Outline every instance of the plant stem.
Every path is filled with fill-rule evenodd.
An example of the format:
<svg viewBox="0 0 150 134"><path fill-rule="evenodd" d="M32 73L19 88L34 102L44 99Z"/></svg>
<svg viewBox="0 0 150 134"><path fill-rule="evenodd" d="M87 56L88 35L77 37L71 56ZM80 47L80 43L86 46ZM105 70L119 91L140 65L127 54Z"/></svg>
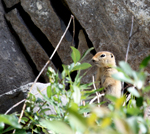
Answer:
<svg viewBox="0 0 150 134"><path fill-rule="evenodd" d="M33 87L39 78L40 76L43 72L47 66L50 62L56 52L59 47L61 43L69 28L72 20L74 18L72 14L71 17L67 27L61 38L56 47L48 61L47 61L45 65L40 72L36 78L30 89L28 93L28 97L27 95L28 98L29 94L31 91ZM22 109L18 122L19 124L20 122L26 107L26 99ZM15 134L15 131L14 132Z"/></svg>

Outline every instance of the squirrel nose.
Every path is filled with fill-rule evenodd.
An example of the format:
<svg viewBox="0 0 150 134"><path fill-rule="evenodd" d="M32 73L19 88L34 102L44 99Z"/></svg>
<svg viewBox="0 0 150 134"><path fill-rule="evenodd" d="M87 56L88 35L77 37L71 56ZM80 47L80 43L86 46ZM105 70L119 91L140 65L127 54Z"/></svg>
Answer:
<svg viewBox="0 0 150 134"><path fill-rule="evenodd" d="M92 62L95 62L94 58L93 60L92 58Z"/></svg>

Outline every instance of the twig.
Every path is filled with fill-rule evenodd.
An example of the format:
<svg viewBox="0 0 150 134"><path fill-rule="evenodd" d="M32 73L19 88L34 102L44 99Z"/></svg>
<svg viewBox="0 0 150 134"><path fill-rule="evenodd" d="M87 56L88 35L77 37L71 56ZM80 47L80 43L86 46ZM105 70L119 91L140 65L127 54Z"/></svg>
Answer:
<svg viewBox="0 0 150 134"><path fill-rule="evenodd" d="M87 118L87 113L86 112L83 113L85 118L86 116ZM85 101L82 101L83 106L85 106Z"/></svg>
<svg viewBox="0 0 150 134"><path fill-rule="evenodd" d="M98 103L98 107L100 107L99 102L100 104L100 100L98 96L99 94L100 93L96 92ZM96 87L94 81L95 83L94 78L94 76L92 76L93 82L93 86L96 91Z"/></svg>
<svg viewBox="0 0 150 134"><path fill-rule="evenodd" d="M24 99L20 101L15 104L5 112L5 116L6 115L13 109L19 105L26 100ZM40 91L42 92L47 88L45 88ZM39 94L37 93L35 94L33 95L35 95Z"/></svg>
<svg viewBox="0 0 150 134"><path fill-rule="evenodd" d="M126 63L128 59L128 55L131 41L132 37L131 39L132 35L133 27L134 20L134 16L132 16L132 21L130 33L129 38L128 45L126 53L125 61ZM122 95L124 93L124 89L122 89ZM124 87L124 81L122 84L122 87Z"/></svg>
<svg viewBox="0 0 150 134"><path fill-rule="evenodd" d="M128 46L127 48L125 61L126 63L128 59L128 55L131 41L132 33L134 20L134 16L132 16L132 21L130 33L129 37Z"/></svg>
<svg viewBox="0 0 150 134"><path fill-rule="evenodd" d="M65 31L61 37L61 38L56 47L54 51L49 59L46 63L45 65L40 72L36 78L30 89L28 95L27 96L28 98L29 94L31 91L33 87L39 78L41 74L42 74L44 70L50 62L57 50L61 43L63 39L66 34L66 32L67 32L69 27L70 27L71 20L73 19L73 15L71 15L70 22L69 20L68 26L67 26ZM20 122L22 117L26 106L26 99L22 109L18 122L19 124Z"/></svg>
<svg viewBox="0 0 150 134"><path fill-rule="evenodd" d="M96 99L105 95L104 92L103 94L99 94L99 95L94 97L90 102L89 104L92 104Z"/></svg>
<svg viewBox="0 0 150 134"><path fill-rule="evenodd" d="M75 34L75 20L73 16L73 32L72 45L73 45Z"/></svg>
<svg viewBox="0 0 150 134"><path fill-rule="evenodd" d="M25 101L25 99L24 99L20 101L14 105L5 112L5 115L7 115L11 110L19 105Z"/></svg>

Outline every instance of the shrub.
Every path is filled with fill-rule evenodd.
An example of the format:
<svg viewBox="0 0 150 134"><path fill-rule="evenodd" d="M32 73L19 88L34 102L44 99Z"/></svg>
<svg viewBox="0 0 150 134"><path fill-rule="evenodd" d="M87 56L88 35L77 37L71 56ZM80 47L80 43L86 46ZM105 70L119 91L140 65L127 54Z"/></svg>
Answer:
<svg viewBox="0 0 150 134"><path fill-rule="evenodd" d="M150 60L150 56L143 60L141 64L138 72L132 70L129 64L122 61L119 64L120 67L117 67L118 73L113 75L114 78L134 85L128 89L130 95L127 97L131 96L129 101L126 100L126 94L119 98L108 95L106 97L114 103L109 104L108 108L104 107L97 107L102 103L98 104L91 104L90 106L88 101L86 101L90 96L92 94L97 92L103 89L100 89L87 91L84 89L90 89L93 82L86 84L82 84L81 80L86 73L81 76L80 71L84 69L87 69L92 66L88 63L80 63L83 59L92 49L87 50L81 58L79 51L73 47L71 47L72 51L71 55L73 62L71 65L63 65L63 70L61 74L61 78L59 78L59 74L49 67L47 73L49 77L50 84L47 88L47 95L42 94L42 92L38 90L42 97L42 99L36 97L32 94L30 94L27 103L27 107L25 113L25 115L22 119L21 124L17 124L17 114L7 115L0 115L0 132L3 133L9 132L13 129L16 129L16 133L26 134L27 133L38 133L43 132L47 134L49 133L74 134L93 134L97 133L110 134L135 134L139 133L146 134L150 133L150 120L144 118L144 111L149 103L149 99L144 97L144 93L146 93L150 90L150 86L145 87L145 82L147 74L144 70ZM50 111L49 105L53 106L56 114L46 114L46 111ZM77 70L77 74L73 82L71 77L71 73ZM34 109L38 104L39 110L35 112ZM6 129L4 129L4 124L11 125ZM65 105L63 101L64 97L67 100ZM67 92L65 89L67 84L69 88Z"/></svg>

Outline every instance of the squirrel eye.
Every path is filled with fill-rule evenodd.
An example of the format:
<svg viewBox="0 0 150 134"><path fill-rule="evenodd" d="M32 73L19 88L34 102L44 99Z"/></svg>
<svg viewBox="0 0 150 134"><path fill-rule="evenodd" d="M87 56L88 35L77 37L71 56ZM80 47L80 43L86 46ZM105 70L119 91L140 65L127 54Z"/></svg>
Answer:
<svg viewBox="0 0 150 134"><path fill-rule="evenodd" d="M113 55L111 53L111 58L113 58Z"/></svg>
<svg viewBox="0 0 150 134"><path fill-rule="evenodd" d="M99 57L105 57L105 55L103 54Z"/></svg>

